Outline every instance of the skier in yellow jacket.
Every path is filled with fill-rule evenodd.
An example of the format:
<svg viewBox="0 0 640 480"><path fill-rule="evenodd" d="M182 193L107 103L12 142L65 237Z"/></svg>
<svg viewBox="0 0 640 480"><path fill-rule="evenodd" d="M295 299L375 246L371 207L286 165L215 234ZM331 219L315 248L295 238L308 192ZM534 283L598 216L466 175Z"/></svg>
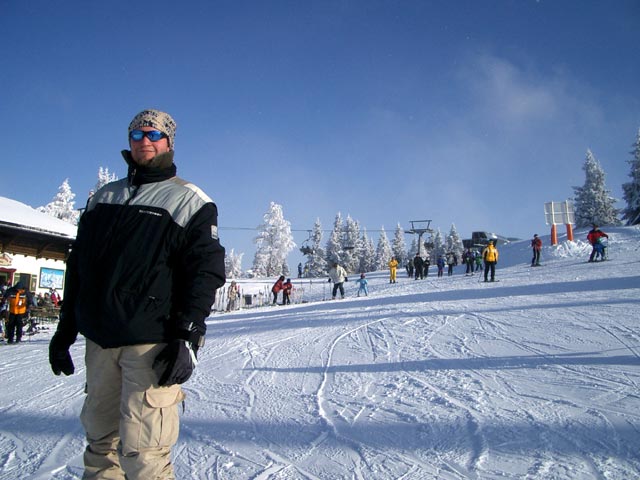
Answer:
<svg viewBox="0 0 640 480"><path fill-rule="evenodd" d="M490 240L488 245L483 251L482 255L484 260L485 265L484 274L484 281L487 283L489 272L491 276L490 281L493 282L495 281L495 267L497 263L499 254L497 249L494 244L494 240Z"/></svg>
<svg viewBox="0 0 640 480"><path fill-rule="evenodd" d="M390 269L390 283L396 283L396 279L397 269L398 263L399 263L395 257L391 257L393 258L388 262L388 265Z"/></svg>

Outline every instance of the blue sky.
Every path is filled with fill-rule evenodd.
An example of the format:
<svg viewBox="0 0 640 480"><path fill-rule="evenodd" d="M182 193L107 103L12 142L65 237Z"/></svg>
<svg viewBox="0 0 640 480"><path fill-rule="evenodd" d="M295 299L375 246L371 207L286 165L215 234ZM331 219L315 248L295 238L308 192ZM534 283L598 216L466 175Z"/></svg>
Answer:
<svg viewBox="0 0 640 480"><path fill-rule="evenodd" d="M589 148L607 173L607 184L615 198L622 198L621 184L628 181L630 151L640 126L640 27L640 1L375 1L207 1L105 2L33 0L26 2L0 0L0 59L0 137L4 153L0 194L36 207L49 202L67 177L81 207L102 165L122 177L127 171L118 151L127 147L126 128L132 117L144 107L166 110L177 120L176 161L179 176L195 182L217 202L223 245L245 255L243 266L248 269L253 259L255 231L272 200L282 205L299 245L317 217L328 231L338 211L357 220L372 233L384 226L390 239L398 222L407 229L411 220L433 219L432 226L447 232L453 222L464 238L476 229L524 238L548 231L543 212L544 202L567 200L584 181L583 162ZM293 268L301 256L292 255L290 263Z"/></svg>

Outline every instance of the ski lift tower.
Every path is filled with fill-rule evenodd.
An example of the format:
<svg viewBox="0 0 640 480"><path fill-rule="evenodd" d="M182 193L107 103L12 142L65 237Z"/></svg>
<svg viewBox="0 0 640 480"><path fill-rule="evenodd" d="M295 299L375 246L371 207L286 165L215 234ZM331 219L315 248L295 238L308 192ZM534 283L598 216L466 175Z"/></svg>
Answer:
<svg viewBox="0 0 640 480"><path fill-rule="evenodd" d="M418 234L418 252L419 256L422 256L421 252L422 242L422 236L426 233L431 234L433 231L430 227L431 220L410 220L411 225L411 229L405 232L411 234Z"/></svg>

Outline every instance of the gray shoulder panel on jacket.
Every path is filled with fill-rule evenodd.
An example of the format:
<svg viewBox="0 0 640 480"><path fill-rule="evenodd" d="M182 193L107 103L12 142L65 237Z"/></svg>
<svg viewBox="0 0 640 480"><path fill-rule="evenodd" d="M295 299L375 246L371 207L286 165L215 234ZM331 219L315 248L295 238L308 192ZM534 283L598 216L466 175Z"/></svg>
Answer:
<svg viewBox="0 0 640 480"><path fill-rule="evenodd" d="M106 185L97 192L89 201L88 210L93 209L97 203L118 204L122 205L130 200L129 206L149 207L158 208L166 211L179 226L185 227L192 217L207 203L213 203L211 199L197 186L178 177L173 178L156 183L144 184L137 188L129 186L127 179L123 179Z"/></svg>

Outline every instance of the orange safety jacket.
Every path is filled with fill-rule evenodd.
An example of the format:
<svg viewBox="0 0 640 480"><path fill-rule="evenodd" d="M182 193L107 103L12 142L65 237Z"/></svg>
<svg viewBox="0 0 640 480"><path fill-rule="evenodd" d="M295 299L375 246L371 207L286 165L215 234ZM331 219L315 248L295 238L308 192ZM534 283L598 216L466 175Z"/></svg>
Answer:
<svg viewBox="0 0 640 480"><path fill-rule="evenodd" d="M19 289L9 295L9 313L16 315L22 315L26 314L28 301L27 299L26 290L22 289Z"/></svg>

